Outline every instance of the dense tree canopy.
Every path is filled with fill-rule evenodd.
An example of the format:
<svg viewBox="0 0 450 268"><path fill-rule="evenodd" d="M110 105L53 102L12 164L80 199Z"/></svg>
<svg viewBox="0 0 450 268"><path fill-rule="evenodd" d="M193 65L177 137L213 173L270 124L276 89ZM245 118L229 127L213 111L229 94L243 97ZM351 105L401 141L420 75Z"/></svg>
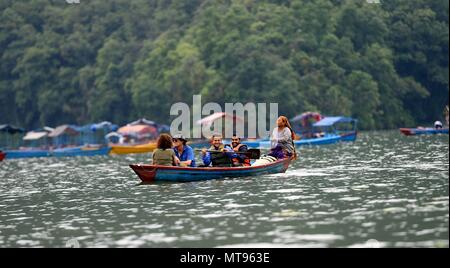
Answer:
<svg viewBox="0 0 450 268"><path fill-rule="evenodd" d="M115 0L108 1L98 0L81 1L76 4L53 0L1 0L0 9L0 123L9 123L28 128L67 123L82 124L106 119L121 125L138 117L146 117L164 123L170 123L169 109L173 103L181 101L192 103L192 94L202 94L203 101L228 102L280 102L280 113L290 116L309 110L331 115L346 115L358 118L362 129L393 128L428 123L442 118L442 111L449 99L449 2L445 0L392 0L386 1L318 0Z"/></svg>

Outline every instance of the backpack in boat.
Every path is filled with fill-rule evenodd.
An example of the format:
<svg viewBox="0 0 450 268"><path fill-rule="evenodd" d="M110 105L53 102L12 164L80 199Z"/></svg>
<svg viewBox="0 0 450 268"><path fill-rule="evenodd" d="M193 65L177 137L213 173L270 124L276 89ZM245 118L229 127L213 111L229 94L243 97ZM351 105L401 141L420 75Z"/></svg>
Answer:
<svg viewBox="0 0 450 268"><path fill-rule="evenodd" d="M257 166L264 165L277 161L277 158L267 155L269 156L263 156L259 159L254 162L252 166Z"/></svg>

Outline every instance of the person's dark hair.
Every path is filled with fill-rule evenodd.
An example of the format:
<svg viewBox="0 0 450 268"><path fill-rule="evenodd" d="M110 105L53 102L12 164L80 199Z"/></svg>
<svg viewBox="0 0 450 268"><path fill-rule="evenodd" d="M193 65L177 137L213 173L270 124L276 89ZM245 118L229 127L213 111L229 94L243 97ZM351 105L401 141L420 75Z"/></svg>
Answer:
<svg viewBox="0 0 450 268"><path fill-rule="evenodd" d="M172 147L172 137L168 134L161 134L157 141L157 148L159 149L163 149L163 150L167 149L171 149Z"/></svg>
<svg viewBox="0 0 450 268"><path fill-rule="evenodd" d="M186 146L187 142L187 140L180 138L173 138L173 141L178 140L180 140L182 142L183 146Z"/></svg>

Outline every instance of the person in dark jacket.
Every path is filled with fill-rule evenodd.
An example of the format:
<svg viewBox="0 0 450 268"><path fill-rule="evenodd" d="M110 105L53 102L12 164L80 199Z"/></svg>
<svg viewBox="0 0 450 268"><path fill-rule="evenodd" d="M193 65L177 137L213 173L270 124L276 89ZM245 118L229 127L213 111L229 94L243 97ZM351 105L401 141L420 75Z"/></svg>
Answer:
<svg viewBox="0 0 450 268"><path fill-rule="evenodd" d="M233 164L235 166L251 166L250 159L247 155L243 154L244 153L248 151L248 146L244 144L241 143L241 139L237 134L233 134L231 146L234 152L236 152L236 156L232 158Z"/></svg>
<svg viewBox="0 0 450 268"><path fill-rule="evenodd" d="M223 144L221 135L214 135L212 138L212 144L210 148L202 150L202 158L204 166L210 166L211 164L215 167L232 167L233 165L232 158L237 156L236 155L230 145L225 145Z"/></svg>

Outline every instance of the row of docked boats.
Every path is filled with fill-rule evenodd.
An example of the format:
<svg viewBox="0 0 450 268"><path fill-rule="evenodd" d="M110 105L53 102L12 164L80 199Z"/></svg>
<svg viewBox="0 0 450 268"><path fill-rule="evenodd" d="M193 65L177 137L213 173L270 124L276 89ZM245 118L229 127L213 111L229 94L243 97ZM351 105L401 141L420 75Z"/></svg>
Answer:
<svg viewBox="0 0 450 268"><path fill-rule="evenodd" d="M46 127L25 133L25 130L9 125L0 125L0 134L5 134L1 137L6 138L6 142L0 143L0 149L2 144L6 147L20 149L14 149L4 150L1 155L2 159L32 158L39 157L62 157L85 156L108 155L146 153L152 152L156 148L156 144L155 140L161 131L168 131L168 127L143 118L128 124L120 128L117 126L107 121L95 124L91 124L83 126L67 125L62 125L55 128Z"/></svg>
<svg viewBox="0 0 450 268"><path fill-rule="evenodd" d="M34 149L16 150L7 150L1 153L0 160L7 159L32 158L41 157L68 157L85 156L112 155L116 154L120 155L123 154L146 153L152 152L156 147L156 143L147 143L149 144L135 145L123 145L101 146L88 146L70 147L51 150Z"/></svg>

